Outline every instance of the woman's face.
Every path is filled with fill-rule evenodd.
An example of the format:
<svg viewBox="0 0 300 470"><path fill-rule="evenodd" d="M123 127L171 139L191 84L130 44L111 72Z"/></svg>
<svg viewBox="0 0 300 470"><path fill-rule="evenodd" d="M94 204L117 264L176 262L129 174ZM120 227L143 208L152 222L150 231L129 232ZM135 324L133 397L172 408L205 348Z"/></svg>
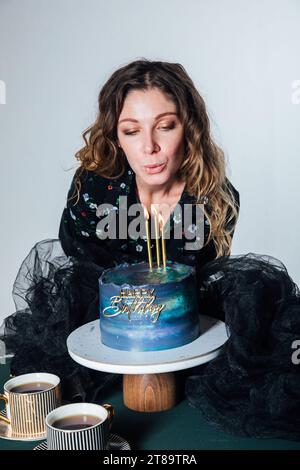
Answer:
<svg viewBox="0 0 300 470"><path fill-rule="evenodd" d="M146 91L134 90L127 95L119 118L117 132L119 143L123 150L132 169L135 173L139 182L147 186L160 187L176 179L176 175L184 157L184 134L183 127L177 115L175 103L159 90L155 88Z"/></svg>

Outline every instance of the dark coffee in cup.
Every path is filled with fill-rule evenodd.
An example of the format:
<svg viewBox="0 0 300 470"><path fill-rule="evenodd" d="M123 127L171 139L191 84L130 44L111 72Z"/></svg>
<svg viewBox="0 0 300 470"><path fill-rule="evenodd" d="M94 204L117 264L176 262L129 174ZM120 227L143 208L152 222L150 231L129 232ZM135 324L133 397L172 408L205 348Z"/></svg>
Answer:
<svg viewBox="0 0 300 470"><path fill-rule="evenodd" d="M76 414L78 415L66 416L53 422L52 425L54 428L64 430L75 430L86 429L101 423L103 420L99 417L93 415L81 414Z"/></svg>
<svg viewBox="0 0 300 470"><path fill-rule="evenodd" d="M10 425L10 433L13 439L18 439L18 436L31 440L39 439L46 436L46 428L45 421L47 414L61 406L61 398L60 379L56 375L44 372L35 372L17 376L10 379L4 384L4 394L0 394L0 400L4 401L6 405L6 417L0 414L0 420Z"/></svg>
<svg viewBox="0 0 300 470"><path fill-rule="evenodd" d="M108 450L111 424L114 414L114 410L113 406L109 404L99 405L91 403L77 403L67 404L59 407L51 411L46 417L45 421L47 433L47 450Z"/></svg>
<svg viewBox="0 0 300 470"><path fill-rule="evenodd" d="M53 384L46 382L29 382L31 383L26 383L18 385L10 389L11 392L15 393L19 393L23 394L28 393L32 393L41 391L45 391L52 388Z"/></svg>

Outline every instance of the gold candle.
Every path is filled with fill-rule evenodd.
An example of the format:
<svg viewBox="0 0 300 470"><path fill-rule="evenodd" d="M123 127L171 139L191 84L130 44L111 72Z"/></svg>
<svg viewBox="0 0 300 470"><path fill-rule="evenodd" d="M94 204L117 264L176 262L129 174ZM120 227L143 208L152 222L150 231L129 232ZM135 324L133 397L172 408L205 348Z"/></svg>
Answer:
<svg viewBox="0 0 300 470"><path fill-rule="evenodd" d="M158 214L154 206L151 210L153 211L154 215L155 231L156 247L157 263L157 267L160 267L160 253L159 234L159 227L158 218Z"/></svg>
<svg viewBox="0 0 300 470"><path fill-rule="evenodd" d="M166 269L167 260L166 255L166 244L164 236L164 221L162 216L159 212L159 223L161 235L162 249L162 256L164 269Z"/></svg>
<svg viewBox="0 0 300 470"><path fill-rule="evenodd" d="M144 208L144 212L146 231L147 243L148 255L148 259L150 270L151 272L152 270L152 257L151 246L151 242L149 226L149 216L148 212L146 208Z"/></svg>

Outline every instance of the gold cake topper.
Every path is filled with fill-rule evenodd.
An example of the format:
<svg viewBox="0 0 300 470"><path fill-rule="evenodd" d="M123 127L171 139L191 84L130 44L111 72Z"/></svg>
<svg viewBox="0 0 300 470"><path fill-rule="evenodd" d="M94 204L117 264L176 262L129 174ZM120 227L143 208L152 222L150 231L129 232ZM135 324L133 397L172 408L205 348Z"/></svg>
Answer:
<svg viewBox="0 0 300 470"><path fill-rule="evenodd" d="M154 304L155 299L156 301L155 289L136 288L132 289L126 288L128 289L120 289L119 295L110 297L110 305L103 309L103 316L109 318L117 317L122 314L128 314L128 320L131 321L131 316L136 312L140 317L145 316L147 320L150 315L150 320L153 324L157 322L162 311L166 304Z"/></svg>

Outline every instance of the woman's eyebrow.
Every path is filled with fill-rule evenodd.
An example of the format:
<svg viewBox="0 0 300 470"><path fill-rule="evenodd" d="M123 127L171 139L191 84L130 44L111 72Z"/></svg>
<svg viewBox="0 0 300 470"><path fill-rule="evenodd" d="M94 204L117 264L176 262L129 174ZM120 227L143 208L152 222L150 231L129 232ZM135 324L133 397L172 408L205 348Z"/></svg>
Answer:
<svg viewBox="0 0 300 470"><path fill-rule="evenodd" d="M174 112L166 112L158 115L153 119L156 120L157 120L162 117L168 115L174 115L178 116L178 113ZM138 122L139 122L138 120L131 118L125 118L121 120L117 123L119 124L125 121Z"/></svg>

